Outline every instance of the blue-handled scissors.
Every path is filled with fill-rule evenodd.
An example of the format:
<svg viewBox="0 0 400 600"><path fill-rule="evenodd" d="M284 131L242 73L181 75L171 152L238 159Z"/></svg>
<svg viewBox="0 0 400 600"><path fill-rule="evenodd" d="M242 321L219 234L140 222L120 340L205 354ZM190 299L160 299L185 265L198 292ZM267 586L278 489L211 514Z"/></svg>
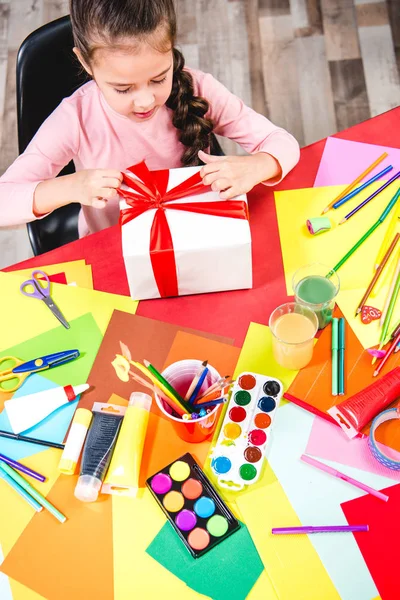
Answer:
<svg viewBox="0 0 400 600"><path fill-rule="evenodd" d="M26 296L35 298L43 301L47 305L54 315L61 323L65 328L69 329L70 326L50 295L50 280L46 273L40 270L36 270L32 272L32 279L29 279L22 283L19 290ZM33 291L29 291L29 286L33 287ZM40 280L35 277L39 275ZM41 283L44 279L43 285Z"/></svg>
<svg viewBox="0 0 400 600"><path fill-rule="evenodd" d="M0 358L0 392L12 392L16 391L30 374L42 371L61 365L77 358L80 356L79 350L74 349L60 352L40 357L27 362L22 361L16 357L10 356L5 356ZM14 386L7 384L3 386L4 382L11 382L16 379L16 383Z"/></svg>

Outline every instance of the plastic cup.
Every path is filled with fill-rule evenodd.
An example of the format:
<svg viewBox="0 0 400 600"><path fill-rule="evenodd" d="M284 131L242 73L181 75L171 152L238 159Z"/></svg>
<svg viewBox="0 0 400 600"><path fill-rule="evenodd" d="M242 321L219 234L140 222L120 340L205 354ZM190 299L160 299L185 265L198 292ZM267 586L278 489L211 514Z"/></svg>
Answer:
<svg viewBox="0 0 400 600"><path fill-rule="evenodd" d="M316 315L309 307L293 302L282 305L276 308L272 313L269 320L269 326L272 333L272 338L273 354L276 361L280 366L292 370L298 370L306 366L311 360L313 354L314 340L315 335L318 329L318 319Z"/></svg>
<svg viewBox="0 0 400 600"><path fill-rule="evenodd" d="M170 407L163 399L159 397L155 388L155 400L164 418L168 419L172 424L178 436L187 442L194 443L198 443L203 441L210 437L214 432L219 419L220 414L223 404L216 405L206 416L192 420L184 420L173 415ZM167 367L162 373L163 376L180 395L184 397L194 377L201 366L202 361L193 359L189 359L176 362ZM199 396L211 385L220 379L221 377L214 367L208 365L209 371L205 379L199 392Z"/></svg>
<svg viewBox="0 0 400 600"><path fill-rule="evenodd" d="M326 265L319 263L313 263L297 270L294 274L292 280L292 285L296 302L310 308L317 315L318 321L318 328L322 329L328 325L332 320L332 316L335 305L335 300L340 288L340 281L336 272ZM328 273L331 275L327 278Z"/></svg>

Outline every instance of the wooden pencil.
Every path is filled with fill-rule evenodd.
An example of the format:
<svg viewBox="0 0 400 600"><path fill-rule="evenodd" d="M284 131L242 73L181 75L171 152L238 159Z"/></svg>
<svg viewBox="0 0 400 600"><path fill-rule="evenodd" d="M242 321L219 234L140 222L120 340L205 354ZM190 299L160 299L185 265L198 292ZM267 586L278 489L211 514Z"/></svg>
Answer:
<svg viewBox="0 0 400 600"><path fill-rule="evenodd" d="M392 253L400 237L400 233L397 233L387 251L381 263L375 273L362 298L356 310L355 317L361 312L364 305L380 276Z"/></svg>
<svg viewBox="0 0 400 600"><path fill-rule="evenodd" d="M396 180L400 177L400 170L396 174L387 181L379 188L366 199L357 206L342 219L339 223L339 225L346 222L367 204L372 200L379 194Z"/></svg>
<svg viewBox="0 0 400 600"><path fill-rule="evenodd" d="M397 259L397 263L396 268L393 274L392 279L390 286L382 313L380 320L380 326L383 326L384 321L386 316L390 301L398 276L400 272L400 254L399 252Z"/></svg>
<svg viewBox="0 0 400 600"><path fill-rule="evenodd" d="M387 351L384 357L381 361L378 366L375 370L373 374L375 378L380 372L393 352L394 352L397 346L400 341L400 333L397 333L399 334L395 337Z"/></svg>
<svg viewBox="0 0 400 600"><path fill-rule="evenodd" d="M385 152L375 161L363 172L340 194L321 212L324 214L332 208L334 204L346 196L350 192L354 189L355 186L359 183L379 164L389 155Z"/></svg>

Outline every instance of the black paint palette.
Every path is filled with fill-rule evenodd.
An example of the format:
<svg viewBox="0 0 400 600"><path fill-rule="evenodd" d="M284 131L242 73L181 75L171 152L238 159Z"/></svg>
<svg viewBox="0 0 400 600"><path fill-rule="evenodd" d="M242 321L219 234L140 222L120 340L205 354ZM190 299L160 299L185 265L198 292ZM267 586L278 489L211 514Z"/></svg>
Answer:
<svg viewBox="0 0 400 600"><path fill-rule="evenodd" d="M194 558L198 558L210 550L240 528L239 523L226 505L200 467L189 452L181 457L148 479L146 483L156 500L190 553Z"/></svg>

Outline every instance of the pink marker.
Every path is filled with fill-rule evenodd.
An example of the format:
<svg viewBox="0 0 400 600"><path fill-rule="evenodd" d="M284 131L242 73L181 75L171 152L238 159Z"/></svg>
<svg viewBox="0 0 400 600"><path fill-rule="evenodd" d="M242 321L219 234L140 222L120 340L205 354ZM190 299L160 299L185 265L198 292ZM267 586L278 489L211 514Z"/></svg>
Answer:
<svg viewBox="0 0 400 600"><path fill-rule="evenodd" d="M307 463L320 469L321 470L347 482L380 499L387 502L389 498L388 496L360 482L313 458L309 456L303 454L300 459Z"/></svg>

